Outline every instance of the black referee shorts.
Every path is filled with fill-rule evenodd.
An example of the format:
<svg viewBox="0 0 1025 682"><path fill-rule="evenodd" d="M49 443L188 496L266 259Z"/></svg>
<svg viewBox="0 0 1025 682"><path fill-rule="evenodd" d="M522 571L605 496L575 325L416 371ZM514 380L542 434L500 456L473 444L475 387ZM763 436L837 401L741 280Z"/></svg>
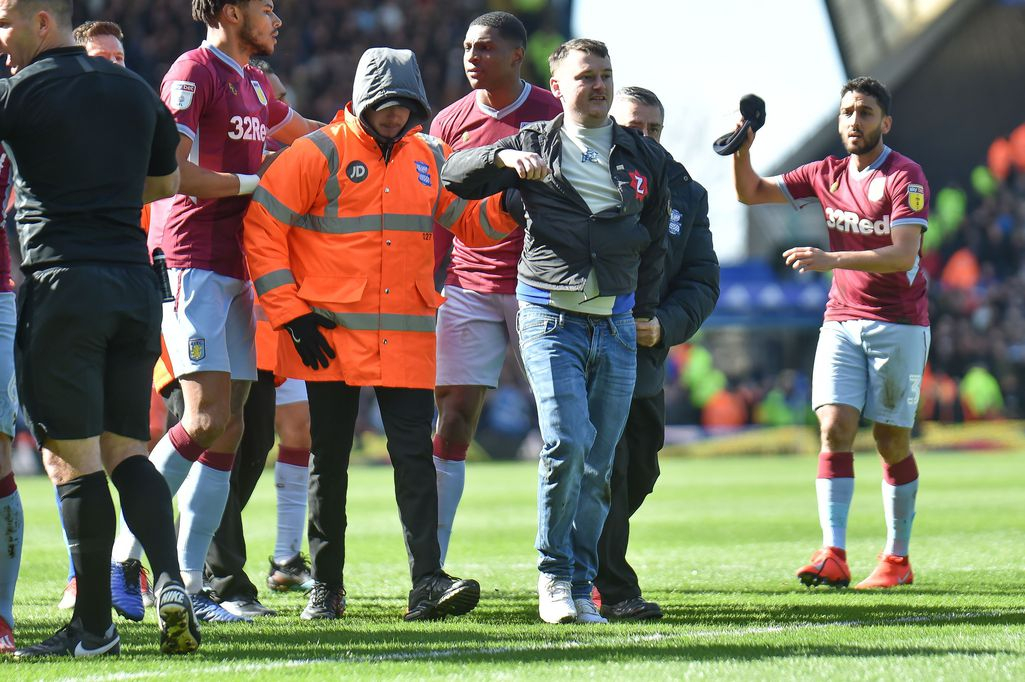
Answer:
<svg viewBox="0 0 1025 682"><path fill-rule="evenodd" d="M144 441L149 439L149 411L153 369L160 352L161 305L155 275L148 265L76 264L39 270L27 274L20 291L15 353L20 395L40 444L49 438L61 440L83 439L107 432Z"/></svg>

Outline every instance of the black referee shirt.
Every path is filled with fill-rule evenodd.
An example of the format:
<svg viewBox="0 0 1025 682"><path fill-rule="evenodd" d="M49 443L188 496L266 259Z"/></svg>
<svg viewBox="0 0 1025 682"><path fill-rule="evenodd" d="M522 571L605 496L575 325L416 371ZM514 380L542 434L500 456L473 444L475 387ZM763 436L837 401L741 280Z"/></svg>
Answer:
<svg viewBox="0 0 1025 682"><path fill-rule="evenodd" d="M170 113L147 83L130 71L101 58L88 57L82 47L65 47L42 52L32 63L8 79L0 79L0 136L16 175L16 219L21 239L24 271L77 262L149 263L145 235L139 226L145 176L167 176L177 169L175 153L180 138Z"/></svg>

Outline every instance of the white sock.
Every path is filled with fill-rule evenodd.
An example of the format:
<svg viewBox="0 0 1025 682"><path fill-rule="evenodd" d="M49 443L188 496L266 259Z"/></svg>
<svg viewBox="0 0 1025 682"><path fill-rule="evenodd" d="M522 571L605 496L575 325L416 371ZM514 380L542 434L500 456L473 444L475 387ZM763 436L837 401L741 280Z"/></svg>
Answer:
<svg viewBox="0 0 1025 682"><path fill-rule="evenodd" d="M883 507L887 526L887 539L884 553L889 555L908 556L909 543L911 534L912 524L915 514L915 506L918 487L918 478L908 483L895 486L883 481L882 488Z"/></svg>
<svg viewBox="0 0 1025 682"><path fill-rule="evenodd" d="M846 548L846 533L849 510L854 490L854 478L817 478L816 483L816 488L820 525L822 530L823 542L824 547Z"/></svg>
<svg viewBox="0 0 1025 682"><path fill-rule="evenodd" d="M293 557L301 551L303 542L306 518L306 509L308 493L309 468L280 462L275 463L274 473L277 501L277 532L274 553L275 562L281 563Z"/></svg>
<svg viewBox="0 0 1025 682"><path fill-rule="evenodd" d="M16 488L12 493L0 499L0 571L0 614L10 627L14 627L13 607L15 590L21 562L24 533L25 528L23 508L19 492Z"/></svg>
<svg viewBox="0 0 1025 682"><path fill-rule="evenodd" d="M447 460L434 456L438 497L438 541L440 552L441 565L444 566L455 517L465 484L465 460Z"/></svg>
<svg viewBox="0 0 1025 682"><path fill-rule="evenodd" d="M178 540L178 552L183 580L187 591L192 595L201 591L204 564L213 535L220 524L230 487L230 471L222 471L200 463L186 478L178 493L180 520Z"/></svg>
<svg viewBox="0 0 1025 682"><path fill-rule="evenodd" d="M119 531L112 549L111 557L114 562L124 562L130 559L141 560L143 551L141 543L138 540L131 532L124 518L123 513L119 509Z"/></svg>
<svg viewBox="0 0 1025 682"><path fill-rule="evenodd" d="M159 473L163 476L168 485L172 498L176 494L192 467L192 462L181 455L175 448L171 441L169 433L165 433L155 446L150 454L150 460ZM142 545L132 533L124 520L123 513L119 512L119 532L112 550L112 561L123 562L131 559L140 560L143 553Z"/></svg>
<svg viewBox="0 0 1025 682"><path fill-rule="evenodd" d="M191 470L194 462L187 459L177 451L171 441L169 433L165 434L155 446L150 454L150 460L159 473L164 477L172 497L176 494Z"/></svg>

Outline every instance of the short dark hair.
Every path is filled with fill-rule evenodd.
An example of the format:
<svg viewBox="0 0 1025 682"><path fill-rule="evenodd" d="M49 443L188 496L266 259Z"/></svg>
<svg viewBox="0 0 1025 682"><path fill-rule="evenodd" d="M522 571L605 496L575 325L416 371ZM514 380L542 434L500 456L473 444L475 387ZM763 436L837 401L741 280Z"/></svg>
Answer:
<svg viewBox="0 0 1025 682"><path fill-rule="evenodd" d="M502 11L494 11L482 15L471 21L470 26L481 26L495 29L503 39L517 43L521 47L526 47L527 41L527 32L522 22L513 14Z"/></svg>
<svg viewBox="0 0 1025 682"><path fill-rule="evenodd" d="M619 89L614 96L625 98L640 104L657 107L663 119L665 118L665 110L663 105L657 96L654 92L645 88L637 86L628 86Z"/></svg>
<svg viewBox="0 0 1025 682"><path fill-rule="evenodd" d="M74 29L72 34L76 43L80 45L85 45L88 41L100 36L107 35L112 36L120 41L124 40L122 29L117 23L109 21L86 21Z"/></svg>
<svg viewBox="0 0 1025 682"><path fill-rule="evenodd" d="M570 51L578 51L604 58L609 58L607 46L602 42L594 39L579 38L572 39L560 45L548 58L550 70L553 74L559 63L567 56Z"/></svg>
<svg viewBox="0 0 1025 682"><path fill-rule="evenodd" d="M70 27L72 19L73 4L72 0L20 0L15 7L18 10L27 9L30 11L46 11L55 17L58 22Z"/></svg>
<svg viewBox="0 0 1025 682"><path fill-rule="evenodd" d="M216 27L218 24L218 17L222 9L227 5L235 5L237 6L246 4L251 0L192 0L192 18L196 21L202 22L211 27Z"/></svg>
<svg viewBox="0 0 1025 682"><path fill-rule="evenodd" d="M869 77L862 76L850 79L844 85L841 90L841 98L849 92L857 92L871 96L875 98L881 107L883 115L889 115L891 110L892 100L890 93L886 85L876 79Z"/></svg>

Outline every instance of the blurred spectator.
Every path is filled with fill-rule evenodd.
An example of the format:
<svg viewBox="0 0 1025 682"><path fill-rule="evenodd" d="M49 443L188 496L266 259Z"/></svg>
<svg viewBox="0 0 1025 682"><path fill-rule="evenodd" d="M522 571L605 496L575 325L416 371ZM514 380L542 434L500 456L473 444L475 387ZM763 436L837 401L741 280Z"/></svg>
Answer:
<svg viewBox="0 0 1025 682"><path fill-rule="evenodd" d="M1003 415L1004 402L999 383L995 377L984 367L979 364L970 369L962 380L959 386L964 413L966 420L999 418Z"/></svg>

